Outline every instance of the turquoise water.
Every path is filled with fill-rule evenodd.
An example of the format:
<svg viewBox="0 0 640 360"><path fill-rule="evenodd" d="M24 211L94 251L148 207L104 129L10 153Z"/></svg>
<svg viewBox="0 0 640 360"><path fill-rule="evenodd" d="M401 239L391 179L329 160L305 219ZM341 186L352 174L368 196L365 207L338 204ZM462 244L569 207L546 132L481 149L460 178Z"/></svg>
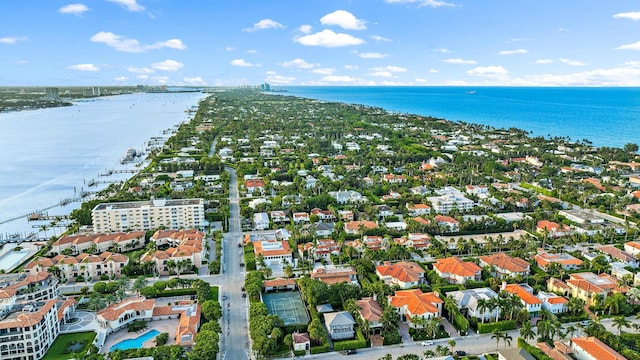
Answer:
<svg viewBox="0 0 640 360"><path fill-rule="evenodd" d="M627 143L640 143L640 88L588 88L496 87L281 87L288 91L282 95L292 95L316 99L366 105L404 113L411 113L457 121L487 125L498 128L507 128L514 127L529 131L535 136L569 137L574 141L588 139L596 146L622 147ZM475 90L475 94L467 93Z"/></svg>
<svg viewBox="0 0 640 360"><path fill-rule="evenodd" d="M143 347L143 343L151 339L160 334L160 332L156 330L151 330L134 339L130 339L119 342L111 347L109 351L119 350L138 349Z"/></svg>

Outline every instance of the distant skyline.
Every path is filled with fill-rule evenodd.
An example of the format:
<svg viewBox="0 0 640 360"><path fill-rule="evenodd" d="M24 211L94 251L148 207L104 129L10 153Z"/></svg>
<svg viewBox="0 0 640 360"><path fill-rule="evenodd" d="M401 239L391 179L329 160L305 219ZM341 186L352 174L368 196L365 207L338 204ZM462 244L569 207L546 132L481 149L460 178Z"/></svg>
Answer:
<svg viewBox="0 0 640 360"><path fill-rule="evenodd" d="M0 86L172 85L221 86L252 85L267 82L273 86L328 85L592 86L640 86L640 3L636 0L542 0L534 1L500 0L307 0L71 0L3 0L0 6Z"/></svg>

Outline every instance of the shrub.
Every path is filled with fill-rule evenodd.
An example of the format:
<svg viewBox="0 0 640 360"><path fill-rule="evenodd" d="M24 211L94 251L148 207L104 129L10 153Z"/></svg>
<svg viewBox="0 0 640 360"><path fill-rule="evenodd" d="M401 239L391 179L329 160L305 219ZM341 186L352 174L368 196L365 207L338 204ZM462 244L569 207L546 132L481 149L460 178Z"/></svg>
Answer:
<svg viewBox="0 0 640 360"><path fill-rule="evenodd" d="M109 280L110 279L109 275L104 274L100 276L100 280L105 281Z"/></svg>
<svg viewBox="0 0 640 360"><path fill-rule="evenodd" d="M506 320L492 323L477 323L478 332L479 334L487 333L491 333L495 329L502 330L500 331L512 330L516 328L516 322L513 320Z"/></svg>
<svg viewBox="0 0 640 360"><path fill-rule="evenodd" d="M348 340L336 341L333 343L335 351L341 351L347 349L349 350L354 349L363 348L367 347L366 341L360 331L357 331L357 339L352 340Z"/></svg>
<svg viewBox="0 0 640 360"><path fill-rule="evenodd" d="M158 335L157 335L155 339L156 343L156 346L161 346L166 344L167 343L169 334L167 333L162 333Z"/></svg>
<svg viewBox="0 0 640 360"><path fill-rule="evenodd" d="M312 354L316 354L329 352L329 346L327 343L326 345L316 346L311 347L310 352Z"/></svg>
<svg viewBox="0 0 640 360"><path fill-rule="evenodd" d="M99 293L103 294L106 293L106 288L107 286L105 282L96 282L93 286L93 291Z"/></svg>
<svg viewBox="0 0 640 360"><path fill-rule="evenodd" d="M402 339L398 331L389 331L391 332L384 333L383 336L383 345L389 345L398 344L402 342Z"/></svg>
<svg viewBox="0 0 640 360"><path fill-rule="evenodd" d="M532 356L538 360L553 360L552 358L546 355L543 351L538 348L528 344L525 340L519 337L517 341L519 347L525 350L531 354Z"/></svg>
<svg viewBox="0 0 640 360"><path fill-rule="evenodd" d="M128 324L128 332L134 332L143 329L147 325L146 321L142 320L136 320Z"/></svg>
<svg viewBox="0 0 640 360"><path fill-rule="evenodd" d="M455 328L459 331L460 335L464 336L467 335L468 330L470 326L469 321L458 311L457 310L453 317L453 324Z"/></svg>
<svg viewBox="0 0 640 360"><path fill-rule="evenodd" d="M306 355L306 351L304 350L294 350L293 352L295 356L304 356Z"/></svg>

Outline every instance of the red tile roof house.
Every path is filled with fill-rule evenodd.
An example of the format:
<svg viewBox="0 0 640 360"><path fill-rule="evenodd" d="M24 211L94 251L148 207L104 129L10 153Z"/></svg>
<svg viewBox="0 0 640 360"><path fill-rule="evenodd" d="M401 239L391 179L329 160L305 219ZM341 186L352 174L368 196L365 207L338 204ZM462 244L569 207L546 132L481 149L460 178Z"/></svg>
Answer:
<svg viewBox="0 0 640 360"><path fill-rule="evenodd" d="M529 312L531 317L538 316L541 310L542 306L542 300L533 295L533 290L530 286L526 285L518 284L506 284L504 282L501 289L509 293L514 294L520 298L527 311Z"/></svg>
<svg viewBox="0 0 640 360"><path fill-rule="evenodd" d="M362 228L363 229L365 230L370 229L374 229L378 228L378 224L372 221L360 220L362 221L352 221L344 224L344 229L347 234L360 234Z"/></svg>
<svg viewBox="0 0 640 360"><path fill-rule="evenodd" d="M565 253L548 253L542 249L538 249L538 252L535 256L535 260L538 266L544 270L549 264L554 263L559 263L563 269L568 270L573 270L582 267L583 261L569 254Z"/></svg>
<svg viewBox="0 0 640 360"><path fill-rule="evenodd" d="M248 193L252 195L256 193L264 194L265 182L261 179L251 179L245 181L245 186Z"/></svg>
<svg viewBox="0 0 640 360"><path fill-rule="evenodd" d="M434 292L424 293L418 289L413 289L411 290L400 290L396 291L394 296L389 296L389 303L403 318L407 322L409 326L415 328L416 326L412 321L412 317L415 316L425 319L429 319L441 316L443 302Z"/></svg>
<svg viewBox="0 0 640 360"><path fill-rule="evenodd" d="M555 238L570 235L572 230L566 225L561 225L552 221L542 220L537 223L536 227L536 231L540 234L545 234L545 232L550 236Z"/></svg>
<svg viewBox="0 0 640 360"><path fill-rule="evenodd" d="M379 278L384 281L384 283L392 286L396 285L403 289L406 289L426 283L424 274L425 272L417 263L413 262L402 261L394 264L388 262L384 262L383 265L376 266L376 273Z"/></svg>
<svg viewBox="0 0 640 360"><path fill-rule="evenodd" d="M431 241L431 237L426 234L412 233L407 236L403 236L399 238L394 238L393 240L396 244L407 247L415 249L422 249L426 248L430 245Z"/></svg>
<svg viewBox="0 0 640 360"><path fill-rule="evenodd" d="M443 228L445 232L457 232L460 230L459 226L459 222L454 218L449 216L443 215L438 215L434 218L440 228Z"/></svg>
<svg viewBox="0 0 640 360"><path fill-rule="evenodd" d="M520 258L510 256L504 253L495 254L486 256L479 256L479 262L481 267L488 266L492 268L492 275L500 279L510 277L514 277L518 275L525 277L530 274L530 264L526 261Z"/></svg>
<svg viewBox="0 0 640 360"><path fill-rule="evenodd" d="M377 301L374 294L374 297L366 297L356 301L359 308L359 312L362 318L363 319L369 322L369 329L375 332L384 325L380 322L382 315L383 311L381 307Z"/></svg>
<svg viewBox="0 0 640 360"><path fill-rule="evenodd" d="M587 305L593 305L595 296L598 296L603 300L612 293L625 293L628 289L625 287L620 287L616 278L604 273L597 275L591 272L583 272L570 274L570 278L566 282L572 296L580 298L585 301Z"/></svg>
<svg viewBox="0 0 640 360"><path fill-rule="evenodd" d="M323 258L327 259L330 258L330 255L339 255L341 250L340 244L336 242L332 239L319 239L315 245L312 243L307 243L298 245L299 252L301 256L304 256L304 251L311 257L316 260Z"/></svg>
<svg viewBox="0 0 640 360"><path fill-rule="evenodd" d="M624 264L624 266L628 266L634 268L638 268L638 261L635 256L631 254L621 250L612 245L602 245L596 249L608 255L612 258Z"/></svg>
<svg viewBox="0 0 640 360"><path fill-rule="evenodd" d="M439 259L432 265L439 277L446 279L452 284L463 284L468 281L477 281L481 280L481 268L473 262L465 262L455 256L443 259Z"/></svg>
<svg viewBox="0 0 640 360"><path fill-rule="evenodd" d="M303 333L293 333L292 335L293 341L294 351L305 351L310 350L311 343L310 342L310 338L307 332Z"/></svg>
<svg viewBox="0 0 640 360"><path fill-rule="evenodd" d="M356 271L350 266L344 266L346 267L330 268L323 268L321 267L314 270L311 274L311 278L317 279L329 285L339 283L345 282L354 284L358 284Z"/></svg>
<svg viewBox="0 0 640 360"><path fill-rule="evenodd" d="M583 337L581 338L575 338L571 339L571 345L574 357L579 360L625 360L626 358L595 337Z"/></svg>
<svg viewBox="0 0 640 360"><path fill-rule="evenodd" d="M625 253L626 252L634 256L638 256L640 253L640 241L629 241L624 244Z"/></svg>

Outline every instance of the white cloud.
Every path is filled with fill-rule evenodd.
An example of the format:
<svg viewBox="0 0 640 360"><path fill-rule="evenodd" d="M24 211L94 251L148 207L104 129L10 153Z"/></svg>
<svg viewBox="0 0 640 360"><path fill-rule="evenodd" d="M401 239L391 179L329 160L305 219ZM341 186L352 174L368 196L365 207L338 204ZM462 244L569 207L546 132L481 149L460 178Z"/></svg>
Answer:
<svg viewBox="0 0 640 360"><path fill-rule="evenodd" d="M390 78L393 77L393 73L392 73L388 71L375 71L370 73L367 75L378 77Z"/></svg>
<svg viewBox="0 0 640 360"><path fill-rule="evenodd" d="M78 16L82 15L85 12L89 10L89 9L86 5L79 3L75 4L69 4L64 6L59 9L59 12L65 14L72 14Z"/></svg>
<svg viewBox="0 0 640 360"><path fill-rule="evenodd" d="M478 63L474 60L469 59L453 58L449 58L451 59L447 59L443 60L443 62L451 64L458 64L471 65L476 64Z"/></svg>
<svg viewBox="0 0 640 360"><path fill-rule="evenodd" d="M550 59L539 59L534 62L536 64L550 64L554 62L554 60Z"/></svg>
<svg viewBox="0 0 640 360"><path fill-rule="evenodd" d="M528 50L524 49L516 49L512 50L503 50L498 52L499 55L506 55L521 54L525 54L529 52Z"/></svg>
<svg viewBox="0 0 640 360"><path fill-rule="evenodd" d="M320 32L299 37L294 38L294 41L306 46L338 47L339 47L363 44L364 40L345 33L336 33L327 29L325 29Z"/></svg>
<svg viewBox="0 0 640 360"><path fill-rule="evenodd" d="M382 36L376 35L371 35L370 37L374 40L378 42L391 42L391 39Z"/></svg>
<svg viewBox="0 0 640 360"><path fill-rule="evenodd" d="M363 59L380 59L388 57L388 54L379 53L373 52L366 52L364 53L358 53L358 56Z"/></svg>
<svg viewBox="0 0 640 360"><path fill-rule="evenodd" d="M505 43L511 43L524 42L529 41L532 39L528 38L513 38L505 40Z"/></svg>
<svg viewBox="0 0 640 360"><path fill-rule="evenodd" d="M445 48L439 48L434 50L437 52L444 53L450 53L451 51L449 49Z"/></svg>
<svg viewBox="0 0 640 360"><path fill-rule="evenodd" d="M613 18L620 19L628 19L636 21L640 20L640 12L627 12L625 13L618 13L613 15Z"/></svg>
<svg viewBox="0 0 640 360"><path fill-rule="evenodd" d="M144 11L145 8L141 5L137 4L136 0L106 0L108 1L116 3L127 9L128 11L135 12L139 12Z"/></svg>
<svg viewBox="0 0 640 360"><path fill-rule="evenodd" d="M237 59L235 59L230 62L231 65L241 67L261 67L261 65L256 63L252 63L248 62L241 58Z"/></svg>
<svg viewBox="0 0 640 360"><path fill-rule="evenodd" d="M431 73L439 73L439 70L435 69L429 69L428 72Z"/></svg>
<svg viewBox="0 0 640 360"><path fill-rule="evenodd" d="M640 67L640 61L628 61L624 63L625 66L636 67Z"/></svg>
<svg viewBox="0 0 640 360"><path fill-rule="evenodd" d="M260 30L271 29L283 29L286 27L285 26L278 22L271 19L262 19L253 25L253 27L243 29L243 31L247 32L251 32Z"/></svg>
<svg viewBox="0 0 640 360"><path fill-rule="evenodd" d="M640 50L640 41L634 43L622 45L614 49L619 50Z"/></svg>
<svg viewBox="0 0 640 360"><path fill-rule="evenodd" d="M23 36L21 37L1 37L0 39L0 43L3 44L14 44L18 42L25 41L29 38Z"/></svg>
<svg viewBox="0 0 640 360"><path fill-rule="evenodd" d="M324 16L320 20L321 24L326 25L332 25L339 26L345 29L352 30L362 30L366 29L365 21L358 19L351 13L345 10L337 10Z"/></svg>
<svg viewBox="0 0 640 360"><path fill-rule="evenodd" d="M572 66L585 66L588 64L577 60L574 60L566 58L563 58L559 59L559 61L564 64Z"/></svg>
<svg viewBox="0 0 640 360"><path fill-rule="evenodd" d="M289 84L294 81L295 81L295 77L289 77L281 75L279 75L274 71L267 71L266 73L265 82L272 84L272 85Z"/></svg>
<svg viewBox="0 0 640 360"><path fill-rule="evenodd" d="M348 70L358 70L359 68L359 66L357 65L345 65L344 68Z"/></svg>
<svg viewBox="0 0 640 360"><path fill-rule="evenodd" d="M144 80L149 78L149 76L145 74L140 75L136 76L136 78Z"/></svg>
<svg viewBox="0 0 640 360"><path fill-rule="evenodd" d="M151 64L151 68L162 71L176 71L184 66L185 65L181 63L174 60L169 59L164 61Z"/></svg>
<svg viewBox="0 0 640 360"><path fill-rule="evenodd" d="M145 67L141 68L133 67L129 67L126 69L130 72L135 73L145 74L154 73L155 71L155 70Z"/></svg>
<svg viewBox="0 0 640 360"><path fill-rule="evenodd" d="M169 80L169 77L167 76L155 76L151 78L152 81L158 84L167 84Z"/></svg>
<svg viewBox="0 0 640 360"><path fill-rule="evenodd" d="M296 58L296 59L282 63L282 67L287 68L312 69L311 68L315 67L315 65L311 64L300 58Z"/></svg>
<svg viewBox="0 0 640 360"><path fill-rule="evenodd" d="M93 64L75 64L77 65L72 65L67 67L67 69L72 70L78 71L93 72L99 71L99 67Z"/></svg>
<svg viewBox="0 0 640 360"><path fill-rule="evenodd" d="M328 75L330 76L325 76L321 78L321 81L328 82L358 82L362 80L360 79L348 76Z"/></svg>
<svg viewBox="0 0 640 360"><path fill-rule="evenodd" d="M159 41L151 45L142 45L138 40L129 38L109 32L102 31L94 35L89 39L93 42L103 43L117 51L125 52L138 53L147 52L145 51L166 48L170 48L182 50L186 49L186 45L184 45L180 39L171 39L164 41Z"/></svg>
<svg viewBox="0 0 640 360"><path fill-rule="evenodd" d="M376 71L383 71L395 73L398 72L406 72L407 70L406 68L395 66L389 65L391 66L381 67L375 67L371 68L371 70Z"/></svg>
<svg viewBox="0 0 640 360"><path fill-rule="evenodd" d="M420 5L418 6L423 6L435 8L442 7L453 7L456 5L455 4L437 0L385 0L385 2L390 3L417 3Z"/></svg>
<svg viewBox="0 0 640 360"><path fill-rule="evenodd" d="M484 67L476 67L465 72L470 75L485 76L501 76L506 75L509 73L508 72L504 67L500 66L488 66Z"/></svg>
<svg viewBox="0 0 640 360"><path fill-rule="evenodd" d="M236 50L234 47L228 46L224 49L229 52L232 51Z"/></svg>
<svg viewBox="0 0 640 360"><path fill-rule="evenodd" d="M330 75L334 73L335 69L333 68L319 68L311 70L312 73L314 73L322 75Z"/></svg>
<svg viewBox="0 0 640 360"><path fill-rule="evenodd" d="M312 26L310 25L303 25L298 28L299 31L305 34L311 33L312 29Z"/></svg>
<svg viewBox="0 0 640 360"><path fill-rule="evenodd" d="M640 68L626 67L616 67L618 68L598 69L575 73L558 75L552 74L529 75L511 80L511 85L538 86L640 86Z"/></svg>
<svg viewBox="0 0 640 360"><path fill-rule="evenodd" d="M124 76L122 76L114 78L114 81L123 82L124 82L128 81L128 77Z"/></svg>
<svg viewBox="0 0 640 360"><path fill-rule="evenodd" d="M416 78L414 81L418 83L426 83L429 81L426 79L420 78Z"/></svg>
<svg viewBox="0 0 640 360"><path fill-rule="evenodd" d="M203 85L207 85L207 83L200 77L184 77L183 80L184 81L186 85L196 86Z"/></svg>
<svg viewBox="0 0 640 360"><path fill-rule="evenodd" d="M255 54L259 52L257 50L249 49L251 50L247 50L246 53L251 54Z"/></svg>

